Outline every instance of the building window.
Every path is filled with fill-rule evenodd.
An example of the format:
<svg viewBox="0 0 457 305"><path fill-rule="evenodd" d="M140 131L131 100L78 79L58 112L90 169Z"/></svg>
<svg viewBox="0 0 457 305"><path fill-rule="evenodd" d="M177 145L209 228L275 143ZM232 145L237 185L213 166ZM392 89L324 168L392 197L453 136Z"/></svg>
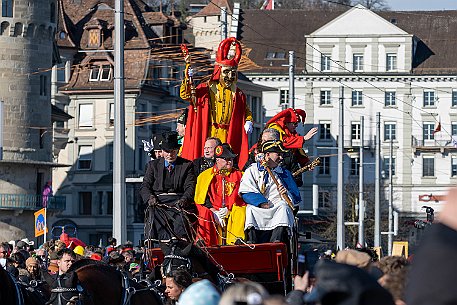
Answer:
<svg viewBox="0 0 457 305"><path fill-rule="evenodd" d="M393 71L397 70L397 54L393 53L388 53L386 56L386 71Z"/></svg>
<svg viewBox="0 0 457 305"><path fill-rule="evenodd" d="M387 178L389 177L389 173L390 157L388 156L384 156L383 161L383 165L384 177ZM395 176L395 164L396 159L394 158L392 158L392 176Z"/></svg>
<svg viewBox="0 0 457 305"><path fill-rule="evenodd" d="M112 69L111 65L96 65L91 68L89 81L110 81L111 79L112 73Z"/></svg>
<svg viewBox="0 0 457 305"><path fill-rule="evenodd" d="M114 103L110 103L109 106L109 127L113 127L114 125Z"/></svg>
<svg viewBox="0 0 457 305"><path fill-rule="evenodd" d="M329 175L330 173L330 157L322 157L321 159L321 163L319 167L318 167L319 169L318 174L321 175Z"/></svg>
<svg viewBox="0 0 457 305"><path fill-rule="evenodd" d="M320 105L331 105L331 91L329 90L321 90L320 95Z"/></svg>
<svg viewBox="0 0 457 305"><path fill-rule="evenodd" d="M108 191L107 194L107 213L108 215L112 215L113 213L113 193L112 191Z"/></svg>
<svg viewBox="0 0 457 305"><path fill-rule="evenodd" d="M331 138L330 127L330 123L326 122L320 122L319 127L319 139L322 140L330 140Z"/></svg>
<svg viewBox="0 0 457 305"><path fill-rule="evenodd" d="M356 72L362 72L364 68L363 57L363 55L361 54L354 54L353 57L353 71Z"/></svg>
<svg viewBox="0 0 457 305"><path fill-rule="evenodd" d="M434 171L434 166L435 160L433 156L424 156L423 159L423 177L433 177L435 176Z"/></svg>
<svg viewBox="0 0 457 305"><path fill-rule="evenodd" d="M328 191L319 191L318 194L318 207L321 208L329 208L331 207L330 192Z"/></svg>
<svg viewBox="0 0 457 305"><path fill-rule="evenodd" d="M385 106L387 107L396 106L396 92L390 91L389 92L385 92Z"/></svg>
<svg viewBox="0 0 457 305"><path fill-rule="evenodd" d="M113 146L113 142L112 142L107 145L107 156L108 166L108 170L113 170L113 155L114 151Z"/></svg>
<svg viewBox="0 0 457 305"><path fill-rule="evenodd" d="M453 90L452 93L452 107L456 107L457 105L457 90Z"/></svg>
<svg viewBox="0 0 457 305"><path fill-rule="evenodd" d="M457 135L457 123L453 122L451 124L451 134L452 136Z"/></svg>
<svg viewBox="0 0 457 305"><path fill-rule="evenodd" d="M354 90L353 92L352 90L352 106L362 106L363 104L363 92L358 90Z"/></svg>
<svg viewBox="0 0 457 305"><path fill-rule="evenodd" d="M457 176L457 157L452 157L451 162L451 173L452 177L453 177Z"/></svg>
<svg viewBox="0 0 457 305"><path fill-rule="evenodd" d="M93 126L93 104L79 104L79 108L78 117L79 118L78 123L78 128L92 128Z"/></svg>
<svg viewBox="0 0 457 305"><path fill-rule="evenodd" d="M64 63L59 63L61 64L57 64L56 66L57 82L64 83L66 82L66 64Z"/></svg>
<svg viewBox="0 0 457 305"><path fill-rule="evenodd" d="M156 66L154 65L150 65L148 75L148 82L151 84L156 85L160 85L161 83L161 67Z"/></svg>
<svg viewBox="0 0 457 305"><path fill-rule="evenodd" d="M423 123L423 139L424 141L429 140L433 140L434 138L434 136L435 124L430 122L425 122L427 123Z"/></svg>
<svg viewBox="0 0 457 305"><path fill-rule="evenodd" d="M13 17L13 0L2 0L2 17Z"/></svg>
<svg viewBox="0 0 457 305"><path fill-rule="evenodd" d="M100 38L101 34L101 30L99 29L91 29L88 34L89 34L88 42L87 44L88 48L96 49L100 47L101 43L100 45L101 40Z"/></svg>
<svg viewBox="0 0 457 305"><path fill-rule="evenodd" d="M279 59L284 60L285 58L285 52L278 52L268 51L266 55L266 59L268 60Z"/></svg>
<svg viewBox="0 0 457 305"><path fill-rule="evenodd" d="M288 108L289 96L289 90L287 89L280 89L280 106L281 106L283 110Z"/></svg>
<svg viewBox="0 0 457 305"><path fill-rule="evenodd" d="M331 70L331 56L327 54L321 54L321 71L324 72L330 72Z"/></svg>
<svg viewBox="0 0 457 305"><path fill-rule="evenodd" d="M351 126L351 139L354 140L360 140L360 131L361 133L360 126L361 128L360 123L352 123Z"/></svg>
<svg viewBox="0 0 457 305"><path fill-rule="evenodd" d="M50 6L50 21L51 23L55 23L56 21L56 8L55 3L51 3Z"/></svg>
<svg viewBox="0 0 457 305"><path fill-rule="evenodd" d="M359 158L351 158L351 162L350 175L353 176L358 176L359 174Z"/></svg>
<svg viewBox="0 0 457 305"><path fill-rule="evenodd" d="M81 145L80 147L79 145L78 158L78 169L81 170L90 170L91 168L92 161L93 155L93 147L90 145Z"/></svg>
<svg viewBox="0 0 457 305"><path fill-rule="evenodd" d="M435 106L435 92L433 91L424 91L424 107L431 107Z"/></svg>
<svg viewBox="0 0 457 305"><path fill-rule="evenodd" d="M91 215L92 213L92 193L90 192L79 192L79 214L82 215Z"/></svg>
<svg viewBox="0 0 457 305"><path fill-rule="evenodd" d="M40 75L40 96L47 96L47 76L45 75Z"/></svg>
<svg viewBox="0 0 457 305"><path fill-rule="evenodd" d="M394 123L385 123L384 126L384 141L395 140L396 140L396 124Z"/></svg>

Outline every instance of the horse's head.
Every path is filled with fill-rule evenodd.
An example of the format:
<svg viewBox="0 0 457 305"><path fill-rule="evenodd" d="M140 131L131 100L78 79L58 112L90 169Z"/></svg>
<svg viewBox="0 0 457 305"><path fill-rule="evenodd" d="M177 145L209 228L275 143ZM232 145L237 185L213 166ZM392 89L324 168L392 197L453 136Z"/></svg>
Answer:
<svg viewBox="0 0 457 305"><path fill-rule="evenodd" d="M164 260L162 266L162 277L170 276L174 270L180 269L184 269L192 274L192 266L189 254L192 248L192 244L182 241L173 241L169 243L161 243L160 247L164 255Z"/></svg>

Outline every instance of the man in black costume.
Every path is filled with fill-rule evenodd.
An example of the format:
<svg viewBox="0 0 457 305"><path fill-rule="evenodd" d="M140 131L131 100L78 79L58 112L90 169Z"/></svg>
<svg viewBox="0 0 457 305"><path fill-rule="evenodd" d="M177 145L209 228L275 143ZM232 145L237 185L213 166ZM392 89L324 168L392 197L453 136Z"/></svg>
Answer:
<svg viewBox="0 0 457 305"><path fill-rule="evenodd" d="M144 179L140 188L140 194L144 203L148 205L146 213L146 222L145 235L148 240L166 242L172 239L180 239L192 241L191 226L189 219L196 210L193 201L195 189L195 177L192 162L177 156L180 145L178 143L178 134L175 132L166 132L162 134L162 140L160 144L163 153L162 157L148 162Z"/></svg>

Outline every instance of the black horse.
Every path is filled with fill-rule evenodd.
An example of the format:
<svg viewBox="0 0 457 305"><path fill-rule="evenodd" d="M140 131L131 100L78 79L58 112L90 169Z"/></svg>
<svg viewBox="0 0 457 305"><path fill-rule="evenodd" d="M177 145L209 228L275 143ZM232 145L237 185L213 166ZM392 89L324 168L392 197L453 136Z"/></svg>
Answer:
<svg viewBox="0 0 457 305"><path fill-rule="evenodd" d="M144 304L153 305L162 305L162 300L154 285L148 286L141 285L128 278L127 275L104 263L88 259L84 259L74 263L71 267L69 271L75 271L82 288L83 288L83 305L104 305L108 304L117 305L129 304L134 305L140 305Z"/></svg>
<svg viewBox="0 0 457 305"><path fill-rule="evenodd" d="M1 267L0 268L0 304L10 305L45 305L46 302L42 295L33 286L17 281L11 274Z"/></svg>

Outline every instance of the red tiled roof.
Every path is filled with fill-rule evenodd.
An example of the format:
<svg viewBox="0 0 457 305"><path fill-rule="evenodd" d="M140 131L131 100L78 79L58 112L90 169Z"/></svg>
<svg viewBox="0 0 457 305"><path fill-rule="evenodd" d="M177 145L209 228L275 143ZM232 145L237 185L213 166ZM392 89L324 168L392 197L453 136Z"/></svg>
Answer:
<svg viewBox="0 0 457 305"><path fill-rule="evenodd" d="M213 0L199 12L195 15L196 17L203 16L211 16L220 15L221 13L221 7L225 7L227 8L227 12L228 14L232 14L232 9L230 4L228 0Z"/></svg>

